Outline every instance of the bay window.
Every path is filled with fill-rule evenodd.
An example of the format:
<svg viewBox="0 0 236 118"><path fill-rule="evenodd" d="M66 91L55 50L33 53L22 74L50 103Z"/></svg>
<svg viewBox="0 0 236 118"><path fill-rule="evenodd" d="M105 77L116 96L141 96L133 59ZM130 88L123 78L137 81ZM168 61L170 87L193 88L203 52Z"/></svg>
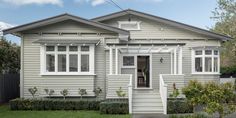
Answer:
<svg viewBox="0 0 236 118"><path fill-rule="evenodd" d="M84 74L94 74L94 45L80 45L76 46L68 45L50 45L46 46L42 46L41 60L42 59L43 60L41 71L42 74L52 74L50 75L64 74L68 75L73 74L79 74L77 75Z"/></svg>
<svg viewBox="0 0 236 118"><path fill-rule="evenodd" d="M196 49L198 50L193 50L192 55L193 55L192 59L193 59L192 63L193 69L192 68L193 73L192 71L193 74L197 73L202 74L218 74L219 72L219 51L215 49Z"/></svg>

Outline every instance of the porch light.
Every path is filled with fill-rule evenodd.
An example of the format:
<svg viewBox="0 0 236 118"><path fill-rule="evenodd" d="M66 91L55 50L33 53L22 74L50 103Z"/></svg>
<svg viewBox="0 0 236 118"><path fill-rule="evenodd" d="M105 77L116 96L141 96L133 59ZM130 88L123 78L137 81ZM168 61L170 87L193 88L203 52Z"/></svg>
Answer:
<svg viewBox="0 0 236 118"><path fill-rule="evenodd" d="M163 63L163 59L164 60L161 56L160 62Z"/></svg>

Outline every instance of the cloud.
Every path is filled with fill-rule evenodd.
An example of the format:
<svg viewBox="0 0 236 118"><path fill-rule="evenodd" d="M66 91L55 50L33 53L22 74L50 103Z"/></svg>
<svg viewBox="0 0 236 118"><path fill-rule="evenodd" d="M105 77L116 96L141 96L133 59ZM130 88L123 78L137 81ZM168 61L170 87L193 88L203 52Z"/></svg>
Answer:
<svg viewBox="0 0 236 118"><path fill-rule="evenodd" d="M3 2L19 6L33 4L43 5L44 4L50 4L54 5L63 6L63 1L61 0L0 0L0 1L4 1Z"/></svg>
<svg viewBox="0 0 236 118"><path fill-rule="evenodd" d="M81 3L85 2L89 3L93 6L101 5L106 3L107 2L113 3L111 1L111 0L75 0L73 1L77 3ZM161 2L164 0L113 0L115 2L124 1L122 2L126 1L139 2L141 1L144 2Z"/></svg>
<svg viewBox="0 0 236 118"><path fill-rule="evenodd" d="M0 21L0 36L3 36L3 34L2 30L10 28L16 26L14 25L3 22Z"/></svg>

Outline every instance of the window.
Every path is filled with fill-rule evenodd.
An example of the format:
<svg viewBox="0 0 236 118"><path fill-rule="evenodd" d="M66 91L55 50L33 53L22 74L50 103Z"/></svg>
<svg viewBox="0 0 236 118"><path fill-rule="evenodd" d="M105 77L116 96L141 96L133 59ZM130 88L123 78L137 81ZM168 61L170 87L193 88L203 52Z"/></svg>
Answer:
<svg viewBox="0 0 236 118"><path fill-rule="evenodd" d="M127 30L140 30L140 22L136 21L120 21L118 22L119 24L119 28Z"/></svg>
<svg viewBox="0 0 236 118"><path fill-rule="evenodd" d="M208 74L213 73L219 73L219 52L218 50L206 49L204 50L193 50L193 73L210 73Z"/></svg>
<svg viewBox="0 0 236 118"><path fill-rule="evenodd" d="M94 45L78 46L60 45L61 46L51 45L49 46L42 46L44 49L42 58L44 63L41 69L43 75L44 74L81 74L85 73L90 74L94 74Z"/></svg>
<svg viewBox="0 0 236 118"><path fill-rule="evenodd" d="M134 66L134 56L123 56L123 66Z"/></svg>

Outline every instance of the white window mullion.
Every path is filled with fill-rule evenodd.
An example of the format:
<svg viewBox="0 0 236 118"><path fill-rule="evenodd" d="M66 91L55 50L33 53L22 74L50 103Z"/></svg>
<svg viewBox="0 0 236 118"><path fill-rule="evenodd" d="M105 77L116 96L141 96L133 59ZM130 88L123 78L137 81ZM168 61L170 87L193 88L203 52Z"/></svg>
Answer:
<svg viewBox="0 0 236 118"><path fill-rule="evenodd" d="M66 72L69 72L69 46L66 46Z"/></svg>
<svg viewBox="0 0 236 118"><path fill-rule="evenodd" d="M80 74L81 70L81 46L78 46L78 71Z"/></svg>
<svg viewBox="0 0 236 118"><path fill-rule="evenodd" d="M55 46L55 73L59 72L58 71L58 52L57 54L58 51L57 50L58 46Z"/></svg>
<svg viewBox="0 0 236 118"><path fill-rule="evenodd" d="M202 72L205 72L205 49L203 49L202 54Z"/></svg>
<svg viewBox="0 0 236 118"><path fill-rule="evenodd" d="M212 62L211 69L212 67L211 72L214 72L214 56L215 58L214 54L214 50L210 50L212 51L211 59L212 57Z"/></svg>

